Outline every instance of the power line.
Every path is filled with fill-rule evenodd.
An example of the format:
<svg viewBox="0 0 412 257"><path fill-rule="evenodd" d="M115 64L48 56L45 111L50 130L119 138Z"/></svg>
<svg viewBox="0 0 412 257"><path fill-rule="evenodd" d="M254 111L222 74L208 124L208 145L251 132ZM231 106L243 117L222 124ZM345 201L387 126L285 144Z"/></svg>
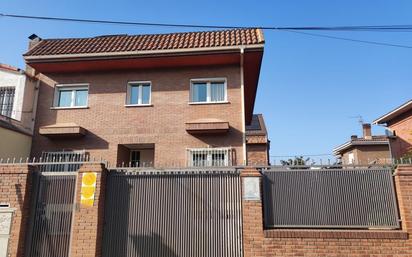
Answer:
<svg viewBox="0 0 412 257"><path fill-rule="evenodd" d="M189 28L216 29L236 29L257 28L274 31L286 31L316 37L320 37L338 40L341 40L360 43L402 48L412 48L412 46L380 42L375 41L361 40L343 37L339 37L327 35L305 32L306 31L322 31L335 32L339 31L348 32L412 32L412 25L373 25L351 26L313 26L291 27L261 26L238 26L216 25L183 24L173 23L161 23L141 22L106 20L83 19L59 17L37 16L0 13L0 17L5 17L21 19L28 19L52 21L71 22L86 23L120 25L143 26L172 27Z"/></svg>
<svg viewBox="0 0 412 257"><path fill-rule="evenodd" d="M311 33L307 32L292 30L282 30L285 31L295 33L312 36L316 37L320 37L332 39L348 41L353 42L369 44L384 46L395 47L404 48L408 48L408 49L412 48L412 46L396 44L379 42L375 41L361 40L343 37L339 37L327 35Z"/></svg>
<svg viewBox="0 0 412 257"><path fill-rule="evenodd" d="M150 26L167 27L201 28L214 29L233 29L256 28L267 30L292 30L315 31L387 31L391 31L412 32L412 25L372 25L350 26L304 26L290 27L268 26L240 26L218 25L185 24L181 23L164 23L142 22L107 20L84 19L72 18L58 17L42 16L24 15L0 13L1 17L17 18L22 19L49 20L47 21L79 22L86 23L94 23L118 25Z"/></svg>

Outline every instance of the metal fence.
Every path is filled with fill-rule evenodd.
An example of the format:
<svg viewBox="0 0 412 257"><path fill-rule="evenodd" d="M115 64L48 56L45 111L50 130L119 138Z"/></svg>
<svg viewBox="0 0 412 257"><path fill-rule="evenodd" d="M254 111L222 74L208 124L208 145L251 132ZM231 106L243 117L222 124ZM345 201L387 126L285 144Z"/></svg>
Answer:
<svg viewBox="0 0 412 257"><path fill-rule="evenodd" d="M48 152L43 152L39 162L44 162L44 164L39 167L41 172L58 172L77 171L80 167L82 162L85 162L87 158L86 153L83 149L82 151L70 151Z"/></svg>
<svg viewBox="0 0 412 257"><path fill-rule="evenodd" d="M105 207L105 220L103 246L103 257L139 257L143 256L148 257L191 257L195 256L216 257L238 257L242 256L241 243L241 207L240 180L239 173L232 169L215 171L205 170L144 171L128 168L130 169L111 170L107 178L107 187Z"/></svg>
<svg viewBox="0 0 412 257"><path fill-rule="evenodd" d="M297 169L281 167L276 169L263 170L264 213L265 227L269 228L280 227L302 228L306 227L323 228L380 228L395 229L400 227L399 218L391 168L376 168L316 169Z"/></svg>
<svg viewBox="0 0 412 257"><path fill-rule="evenodd" d="M35 172L33 175L33 190L34 200L32 204L31 214L29 224L30 224L27 239L28 243L26 249L26 256L31 257L36 257L40 256L45 257L66 257L70 256L70 239L72 223L72 217L74 212L75 192L77 173L72 172L66 173L62 172L54 173L45 173Z"/></svg>

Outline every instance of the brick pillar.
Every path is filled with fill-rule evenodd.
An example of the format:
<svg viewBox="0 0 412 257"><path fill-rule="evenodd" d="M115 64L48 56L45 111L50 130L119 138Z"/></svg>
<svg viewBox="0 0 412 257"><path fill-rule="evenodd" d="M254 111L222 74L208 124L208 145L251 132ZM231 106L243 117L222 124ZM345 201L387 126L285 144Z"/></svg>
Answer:
<svg viewBox="0 0 412 257"><path fill-rule="evenodd" d="M399 209L402 222L402 230L412 232L412 165L399 165L395 172L395 183Z"/></svg>
<svg viewBox="0 0 412 257"><path fill-rule="evenodd" d="M258 257L263 256L263 242L264 238L263 229L262 195L262 176L255 168L246 168L241 172L242 188L242 204L243 226L243 243L244 257Z"/></svg>
<svg viewBox="0 0 412 257"><path fill-rule="evenodd" d="M104 210L106 170L103 164L84 164L79 170L76 193L76 211L74 215L74 220L72 233L71 250L71 257L100 257L101 255L102 242L104 218ZM83 173L93 172L97 173L96 186L94 201L93 206L86 206L81 204L81 197L82 179Z"/></svg>
<svg viewBox="0 0 412 257"><path fill-rule="evenodd" d="M26 164L0 164L0 202L10 204L10 208L14 209L12 220L8 251L9 257L23 257L24 255L25 240L27 224L29 218L30 206L31 186L32 186L30 173L31 174L32 167Z"/></svg>

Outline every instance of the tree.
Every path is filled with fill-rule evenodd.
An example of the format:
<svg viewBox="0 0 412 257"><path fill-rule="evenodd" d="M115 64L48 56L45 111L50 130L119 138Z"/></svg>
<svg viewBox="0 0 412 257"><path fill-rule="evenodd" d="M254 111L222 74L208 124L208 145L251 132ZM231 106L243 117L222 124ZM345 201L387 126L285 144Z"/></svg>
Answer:
<svg viewBox="0 0 412 257"><path fill-rule="evenodd" d="M314 163L313 161L311 162L310 158L305 158L302 156L297 156L293 159L283 160L280 161L283 167L284 166L298 166L313 165Z"/></svg>

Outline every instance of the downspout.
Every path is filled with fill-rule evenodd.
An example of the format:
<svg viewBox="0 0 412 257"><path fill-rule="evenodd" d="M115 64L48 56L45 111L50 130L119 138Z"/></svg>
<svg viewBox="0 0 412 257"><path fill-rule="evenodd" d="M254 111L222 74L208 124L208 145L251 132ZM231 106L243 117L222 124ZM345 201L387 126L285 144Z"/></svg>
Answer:
<svg viewBox="0 0 412 257"><path fill-rule="evenodd" d="M242 122L242 126L243 154L243 165L247 165L247 160L246 141L246 135L245 130L246 132L245 117L245 106L244 99L245 95L244 90L244 46L243 46L241 47L240 48L240 72L241 92L241 107L242 109L241 113L242 117L241 116Z"/></svg>
<svg viewBox="0 0 412 257"><path fill-rule="evenodd" d="M32 109L31 126L31 131L33 135L34 133L34 128L36 115L37 109L38 99L40 84L40 80L38 77L37 80L36 85L34 89L35 90L34 95L34 97Z"/></svg>

